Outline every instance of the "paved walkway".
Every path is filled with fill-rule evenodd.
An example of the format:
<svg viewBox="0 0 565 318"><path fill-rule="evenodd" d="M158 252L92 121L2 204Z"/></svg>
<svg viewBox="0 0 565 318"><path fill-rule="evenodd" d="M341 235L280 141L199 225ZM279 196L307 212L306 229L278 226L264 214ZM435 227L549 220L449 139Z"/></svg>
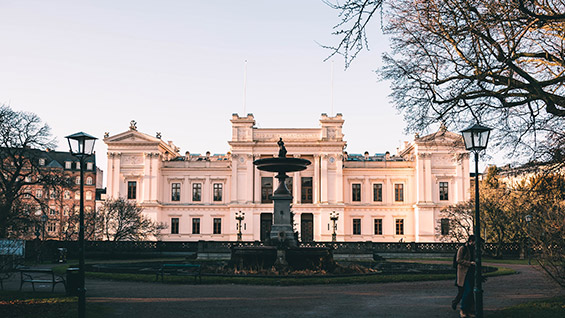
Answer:
<svg viewBox="0 0 565 318"><path fill-rule="evenodd" d="M177 285L156 283L116 282L101 280L87 280L87 303L101 303L112 308L113 317L153 318L158 317L266 317L374 317L458 317L458 313L450 309L450 303L456 292L452 281L414 282L346 285L288 286L210 285ZM500 265L516 269L520 274L490 278L484 285L484 303L486 312L531 300L551 297L565 294L564 290L550 280L537 267L522 265Z"/></svg>

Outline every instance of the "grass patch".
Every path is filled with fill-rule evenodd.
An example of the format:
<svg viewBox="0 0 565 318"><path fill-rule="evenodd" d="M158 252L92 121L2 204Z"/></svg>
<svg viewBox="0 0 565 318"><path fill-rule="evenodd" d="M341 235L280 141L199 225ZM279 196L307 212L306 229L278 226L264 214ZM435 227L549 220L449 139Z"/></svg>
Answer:
<svg viewBox="0 0 565 318"><path fill-rule="evenodd" d="M71 297L61 294L55 294L48 292L30 292L8 291L0 291L0 317L21 318L35 317L50 318L69 318L78 316L77 297ZM86 310L86 316L90 318L102 318L107 316L108 310L99 304L87 304Z"/></svg>
<svg viewBox="0 0 565 318"><path fill-rule="evenodd" d="M254 285L280 285L284 286L297 285L313 285L336 284L366 284L375 283L406 282L444 280L455 280L455 273L451 274L401 274L389 275L377 274L335 277L327 276L283 277L285 276L262 277L244 276L235 277L223 276L202 276L202 280L201 284L233 284ZM89 278L124 281L156 282L154 274L127 274L113 273L87 272L86 275ZM194 277L188 276L166 276L163 283L172 284L200 284L199 282L195 282ZM517 272L509 268L499 268L495 271L484 275L490 277L514 274Z"/></svg>
<svg viewBox="0 0 565 318"><path fill-rule="evenodd" d="M488 314L487 317L506 318L532 318L536 317L553 318L560 318L565 317L565 296L562 296L553 298L529 302L527 303L521 304L507 308Z"/></svg>

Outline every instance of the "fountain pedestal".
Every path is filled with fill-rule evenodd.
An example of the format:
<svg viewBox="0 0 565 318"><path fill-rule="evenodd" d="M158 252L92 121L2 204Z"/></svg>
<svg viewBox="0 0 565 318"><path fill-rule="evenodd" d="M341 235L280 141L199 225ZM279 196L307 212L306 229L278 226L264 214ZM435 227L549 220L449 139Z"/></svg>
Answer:
<svg viewBox="0 0 565 318"><path fill-rule="evenodd" d="M272 244L279 247L297 247L297 242L293 230L290 206L292 200L292 196L286 187L285 180L288 176L283 172L278 172L280 173L276 176L279 181L279 186L272 198L274 203L273 220L274 221L269 236Z"/></svg>

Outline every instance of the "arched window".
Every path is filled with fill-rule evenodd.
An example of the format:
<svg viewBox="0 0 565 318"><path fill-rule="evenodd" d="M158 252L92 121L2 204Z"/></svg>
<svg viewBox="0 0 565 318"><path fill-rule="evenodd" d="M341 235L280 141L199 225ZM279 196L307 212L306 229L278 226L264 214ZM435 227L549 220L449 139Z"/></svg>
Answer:
<svg viewBox="0 0 565 318"><path fill-rule="evenodd" d="M86 181L86 185L92 185L93 183L93 178L91 177L87 177Z"/></svg>
<svg viewBox="0 0 565 318"><path fill-rule="evenodd" d="M64 199L70 199L70 191L66 190L65 189L64 195Z"/></svg>

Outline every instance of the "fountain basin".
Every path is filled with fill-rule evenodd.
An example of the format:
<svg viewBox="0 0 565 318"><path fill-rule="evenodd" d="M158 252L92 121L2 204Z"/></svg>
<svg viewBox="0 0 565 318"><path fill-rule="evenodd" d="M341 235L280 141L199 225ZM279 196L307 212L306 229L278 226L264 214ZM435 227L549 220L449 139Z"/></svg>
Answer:
<svg viewBox="0 0 565 318"><path fill-rule="evenodd" d="M282 173L291 172L301 171L306 169L311 163L310 161L305 159L299 158L273 157L275 158L267 158L255 160L252 164L256 165L259 170L265 171Z"/></svg>

